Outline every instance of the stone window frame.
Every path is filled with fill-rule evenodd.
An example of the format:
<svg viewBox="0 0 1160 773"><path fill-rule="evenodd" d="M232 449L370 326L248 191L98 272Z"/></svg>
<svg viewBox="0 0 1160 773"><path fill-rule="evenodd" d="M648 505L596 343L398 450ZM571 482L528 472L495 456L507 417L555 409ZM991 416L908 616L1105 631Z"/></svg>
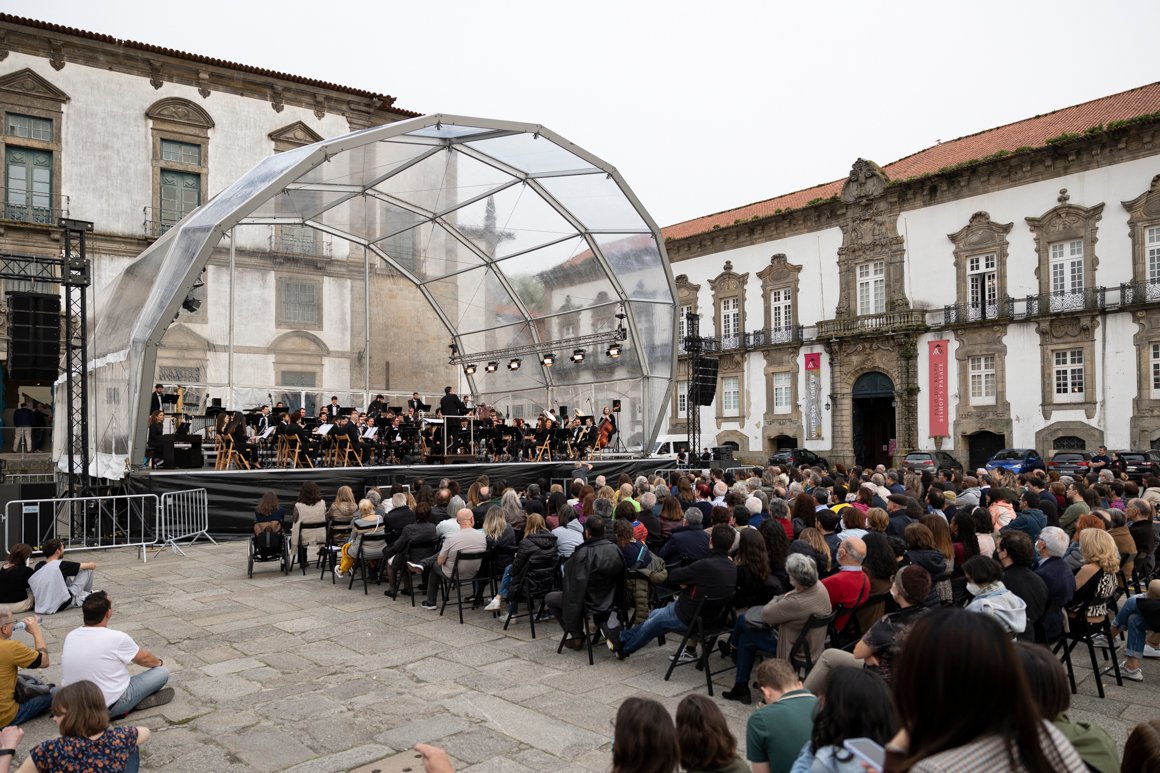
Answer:
<svg viewBox="0 0 1160 773"><path fill-rule="evenodd" d="M694 313L700 314L699 305L699 297L700 285L691 283L686 274L679 274L674 281L677 291L677 313L680 314L682 309L687 306L691 306ZM678 330L679 340L677 341L678 351L684 353L684 336L679 335L685 324L683 318L678 321ZM703 326L701 334L704 335Z"/></svg>
<svg viewBox="0 0 1160 773"><path fill-rule="evenodd" d="M153 103L145 112L146 119L150 126L151 148L151 210L153 214L146 226L149 236L159 236L161 231L161 175L163 170L197 175L200 182L199 198L201 203L207 201L210 134L215 125L210 114L194 102L178 97L168 97ZM172 141L200 146L199 164L189 164L162 160L161 141Z"/></svg>
<svg viewBox="0 0 1160 773"><path fill-rule="evenodd" d="M967 355L968 371L967 377L968 389L968 403L973 406L995 406L998 396L998 357L992 352L983 352L978 354L971 353ZM977 374L981 377L985 392L986 377L989 373L992 377L992 393L988 395L984 393L976 397L973 388L973 377ZM983 360L983 367L976 371L973 367L975 359ZM987 358L991 358L991 365L989 369L984 366Z"/></svg>
<svg viewBox="0 0 1160 773"><path fill-rule="evenodd" d="M740 417L741 411L741 403L742 377L735 373L733 374L727 374L722 376L720 389L721 397L721 411L724 418L735 418ZM736 393L736 409L730 409L724 396L731 391L727 389L727 382L736 382L737 386ZM736 414L728 412L732 410L737 410Z"/></svg>
<svg viewBox="0 0 1160 773"><path fill-rule="evenodd" d="M1088 448L1094 449L1105 443L1103 432L1098 427L1081 421L1056 421L1048 424L1035 433L1035 448L1040 449L1054 448L1055 439L1062 437L1079 437L1085 440Z"/></svg>
<svg viewBox="0 0 1160 773"><path fill-rule="evenodd" d="M280 335L271 342L268 348L271 353L275 384L286 389L304 392L320 391L323 380L324 358L330 354L330 348L317 336L306 331L293 330ZM313 373L315 378L315 386L286 386L282 382L284 372L305 373Z"/></svg>
<svg viewBox="0 0 1160 773"><path fill-rule="evenodd" d="M793 414L796 403L797 388L794 370L786 368L769 371L766 375L767 381L769 413L782 418ZM779 376L787 377L789 384L789 395L788 402L784 410L779 411L777 404L777 388L776 381Z"/></svg>
<svg viewBox="0 0 1160 773"><path fill-rule="evenodd" d="M1082 347L1065 347L1052 347L1051 357L1052 373L1052 390L1053 401L1057 404L1068 404L1085 401L1087 397L1087 371L1090 366ZM1077 369L1081 377L1080 381L1083 387L1083 392L1077 393L1072 389L1065 392L1060 392L1060 374L1064 376L1065 385L1074 385L1075 377Z"/></svg>
<svg viewBox="0 0 1160 773"><path fill-rule="evenodd" d="M997 223L992 221L988 212L980 210L971 216L967 225L955 233L946 235L953 245L953 263L956 274L956 297L959 304L970 307L970 260L994 254L996 259L996 300L998 316L1003 316L1003 301L1008 297L1007 284L1007 266L1009 251L1008 237L1015 223Z"/></svg>
<svg viewBox="0 0 1160 773"><path fill-rule="evenodd" d="M746 379L746 355L742 352L725 353L718 358L718 370L717 393L714 403L716 407L716 418L719 424L723 422L733 422L744 423L747 419L749 408L748 391ZM724 408L724 389L725 379L736 377L738 382L738 406L736 414L726 414Z"/></svg>
<svg viewBox="0 0 1160 773"><path fill-rule="evenodd" d="M275 311L275 327L304 330L322 330L324 326L324 306L323 279L319 276L298 274L276 276ZM293 282L315 286L315 295L317 311L317 316L315 322L307 322L287 319L284 310L286 283Z"/></svg>
<svg viewBox="0 0 1160 773"><path fill-rule="evenodd" d="M1144 370L1146 382L1146 390L1152 399L1160 399L1160 340L1148 342L1146 350L1147 366Z"/></svg>
<svg viewBox="0 0 1160 773"><path fill-rule="evenodd" d="M1129 234L1132 247L1133 280L1143 284L1149 282L1146 236L1148 229L1160 227L1160 173L1152 178L1149 188L1134 199L1120 203L1129 214L1128 224ZM1148 300L1154 299L1154 294L1148 293Z"/></svg>
<svg viewBox="0 0 1160 773"><path fill-rule="evenodd" d="M1049 299L1051 295L1051 265L1050 244L1075 240L1083 240L1083 285L1085 292L1097 286L1096 277L1099 261L1096 245L1098 241L1098 223L1101 219L1104 203L1089 207L1072 204L1067 189L1063 187L1057 199L1058 204L1039 217L1025 217L1034 239L1037 261L1035 275L1038 280L1040 297Z"/></svg>
<svg viewBox="0 0 1160 773"><path fill-rule="evenodd" d="M1088 419L1094 419L1097 406L1095 340L1096 332L1101 322L1097 315L1051 316L1037 323L1036 328L1040 336L1041 364L1041 403L1044 419L1049 421L1055 411L1083 410ZM1082 349L1084 366L1084 400L1075 402L1057 402L1055 398L1054 365L1056 351Z"/></svg>
<svg viewBox="0 0 1160 773"><path fill-rule="evenodd" d="M853 302L857 316L873 316L886 313L889 307L887 292L887 262L885 258L873 257L858 262L852 265L854 276L854 295ZM870 272L866 280L870 289L869 296L870 310L863 310L861 302L861 289L863 282L862 278L858 276L860 269L864 266L870 266L872 272L874 266L880 264L882 268L881 276L882 290L882 310L873 310L874 300L874 284L879 275Z"/></svg>
<svg viewBox="0 0 1160 773"><path fill-rule="evenodd" d="M680 391L684 386L686 401L688 397L687 389L690 379L688 359L679 361L673 383L673 392L669 407L669 429L674 432L684 432L688 421L688 413L682 417L678 411L678 402Z"/></svg>
<svg viewBox="0 0 1160 773"><path fill-rule="evenodd" d="M736 299L738 306L738 323L737 336L741 345L734 348L742 348L746 330L746 286L748 281L749 273L739 274L733 271L733 262L726 260L722 272L715 278L707 280L713 296L714 318L714 330L724 345L722 306L724 301L730 299Z"/></svg>
<svg viewBox="0 0 1160 773"><path fill-rule="evenodd" d="M50 195L55 199L49 205L63 213L63 194L62 189L64 105L70 100L70 96L30 68L26 68L0 77L0 118L5 124L0 128L0 161L6 162L8 145L51 153L53 158ZM52 139L48 141L29 138L10 138L7 134L6 116L9 112L49 120L52 124ZM7 186L6 178L0 185Z"/></svg>
<svg viewBox="0 0 1160 773"><path fill-rule="evenodd" d="M296 121L271 132L267 135L272 144L272 151L276 154L321 141L325 139L302 121ZM285 228L301 228L302 226L273 225L271 229L271 249L280 247L285 251L285 245L291 243L292 239L300 239L304 245L312 241L312 246L301 252L289 251L293 254L304 254L310 256L320 256L325 254L325 249L330 244L323 241L321 231L306 226L311 238L305 239L298 235L288 239L283 233ZM377 262L384 265L382 261Z"/></svg>
<svg viewBox="0 0 1160 773"><path fill-rule="evenodd" d="M799 324L799 292L801 265L790 263L785 253L778 253L771 256L769 265L755 274L761 281L764 315L763 331L773 331L772 294L788 290L790 298L790 322L784 329L794 330ZM765 340L773 339L772 335Z"/></svg>

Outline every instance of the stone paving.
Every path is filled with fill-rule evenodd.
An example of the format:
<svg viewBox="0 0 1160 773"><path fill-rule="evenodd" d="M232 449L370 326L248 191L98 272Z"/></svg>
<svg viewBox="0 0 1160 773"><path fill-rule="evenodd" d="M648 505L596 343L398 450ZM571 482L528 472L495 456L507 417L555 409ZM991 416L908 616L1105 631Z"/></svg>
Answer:
<svg viewBox="0 0 1160 773"><path fill-rule="evenodd" d="M318 571L284 577L275 563L256 564L253 580L245 577L246 542L186 546L184 556L162 551L143 563L129 550L69 554L70 559L98 561L96 587L109 591L114 606L112 624L164 659L177 694L172 704L133 714L127 721L152 728L154 735L142 751L143 769L171 771L420 771L409 748L421 740L446 747L460 771L607 771L612 720L620 701L633 694L657 698L673 712L682 696L705 688L702 674L690 666L679 667L670 682L662 680L675 640L665 648L648 647L622 663L601 647L591 667L583 652L555 652L560 632L554 623L539 625L533 641L526 620L515 621L507 632L489 612L469 611L462 626L450 607L446 616L411 605L405 596L393 602L372 586L370 594L319 578ZM1121 746L1129 729L1140 720L1160 716L1160 661L1145 661L1145 682L1106 686L1108 699L1098 700L1090 670L1079 669L1080 694L1074 697L1072 717L1104 726ZM44 619L50 654L58 661L63 636L81 622L78 609ZM743 747L745 720L753 708L717 698ZM47 715L27 724L21 758L27 747L56 733ZM58 663L44 672L48 681L59 682ZM716 678L722 688L732 683L731 672Z"/></svg>

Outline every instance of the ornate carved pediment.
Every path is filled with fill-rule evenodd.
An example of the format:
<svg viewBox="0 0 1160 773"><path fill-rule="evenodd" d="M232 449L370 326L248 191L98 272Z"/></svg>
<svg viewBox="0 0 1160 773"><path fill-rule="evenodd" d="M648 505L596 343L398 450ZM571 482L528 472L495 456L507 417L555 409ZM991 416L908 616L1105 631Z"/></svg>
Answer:
<svg viewBox="0 0 1160 773"><path fill-rule="evenodd" d="M1072 317L1054 317L1037 323L1037 331L1042 337L1052 339L1056 342L1064 342L1076 340L1087 340L1092 338L1093 332L1093 320L1085 316L1076 316Z"/></svg>
<svg viewBox="0 0 1160 773"><path fill-rule="evenodd" d="M786 255L781 252L770 257L770 264L761 271L757 272L757 276L762 282L763 287L767 288L787 285L795 282L803 266L789 263Z"/></svg>
<svg viewBox="0 0 1160 773"><path fill-rule="evenodd" d="M709 279L708 282L713 293L720 296L740 292L744 289L749 273L740 274L734 273L731 261L726 261L723 267L723 271L714 279Z"/></svg>
<svg viewBox="0 0 1160 773"><path fill-rule="evenodd" d="M700 285L691 283L686 274L681 274L676 277L674 281L677 291L678 304L682 306L689 305L697 307Z"/></svg>
<svg viewBox="0 0 1160 773"><path fill-rule="evenodd" d="M897 213L890 210L883 202L879 201L855 209L845 223L840 225L843 235L843 242L839 250L839 256L857 261L880 257L884 259L893 251L904 249L904 238L897 232Z"/></svg>
<svg viewBox="0 0 1160 773"><path fill-rule="evenodd" d="M1066 189L1061 189L1058 199L1059 205L1047 212L1039 218L1027 217L1026 220L1033 232L1046 236L1049 241L1082 238L1087 235L1088 229L1093 227L1102 218L1103 203L1089 208L1068 203L1070 198Z"/></svg>
<svg viewBox="0 0 1160 773"><path fill-rule="evenodd" d="M1137 221L1156 218L1160 218L1160 174L1153 177L1149 189L1133 200L1121 202L1123 207L1129 212L1129 229L1131 230Z"/></svg>
<svg viewBox="0 0 1160 773"><path fill-rule="evenodd" d="M854 162L849 176L841 191L841 201L848 203L853 203L859 200L880 195L885 189L888 177L876 163L860 158Z"/></svg>
<svg viewBox="0 0 1160 773"><path fill-rule="evenodd" d="M306 145L321 141L324 138L301 121L297 121L272 132L268 135L272 141L295 145Z"/></svg>
<svg viewBox="0 0 1160 773"><path fill-rule="evenodd" d="M23 95L56 101L63 103L69 101L69 96L61 90L29 68L25 69L0 77L0 90L18 93Z"/></svg>
<svg viewBox="0 0 1160 773"><path fill-rule="evenodd" d="M204 128L211 128L215 125L213 120L205 110L196 104L187 100L175 97L169 97L156 102L146 110L146 117L155 120L162 120Z"/></svg>
<svg viewBox="0 0 1160 773"><path fill-rule="evenodd" d="M1005 237L1009 234L1013 227L1013 223L1001 224L992 222L988 212L982 211L972 215L967 226L952 234L948 234L948 238L961 250L980 251L996 248L1005 241Z"/></svg>

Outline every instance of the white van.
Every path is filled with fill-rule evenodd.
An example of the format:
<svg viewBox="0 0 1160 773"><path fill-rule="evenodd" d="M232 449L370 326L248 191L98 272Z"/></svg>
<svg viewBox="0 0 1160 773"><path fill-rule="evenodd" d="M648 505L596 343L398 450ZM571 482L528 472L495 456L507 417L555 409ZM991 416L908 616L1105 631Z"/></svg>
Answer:
<svg viewBox="0 0 1160 773"><path fill-rule="evenodd" d="M666 434L659 435L654 443L652 457L676 459L679 451L688 451L688 440L687 435L679 434Z"/></svg>

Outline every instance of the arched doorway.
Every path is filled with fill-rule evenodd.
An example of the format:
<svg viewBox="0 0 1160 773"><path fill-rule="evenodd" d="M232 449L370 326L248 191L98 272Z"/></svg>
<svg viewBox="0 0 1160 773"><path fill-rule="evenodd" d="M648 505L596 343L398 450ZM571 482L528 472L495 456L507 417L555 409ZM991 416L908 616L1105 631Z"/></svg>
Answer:
<svg viewBox="0 0 1160 773"><path fill-rule="evenodd" d="M994 454L1006 447L1006 440L1004 435L986 431L979 431L968 436L967 441L968 448L969 468L968 473L972 474L976 470L984 466L987 460L991 458Z"/></svg>
<svg viewBox="0 0 1160 773"><path fill-rule="evenodd" d="M895 394L893 381L886 374L876 371L871 371L861 375L854 383L852 394L852 420L854 457L863 467L873 467L879 464L891 465L892 447L895 436Z"/></svg>
<svg viewBox="0 0 1160 773"><path fill-rule="evenodd" d="M784 450L791 450L800 447L797 436L778 435L770 439L771 447L771 453L775 453Z"/></svg>

